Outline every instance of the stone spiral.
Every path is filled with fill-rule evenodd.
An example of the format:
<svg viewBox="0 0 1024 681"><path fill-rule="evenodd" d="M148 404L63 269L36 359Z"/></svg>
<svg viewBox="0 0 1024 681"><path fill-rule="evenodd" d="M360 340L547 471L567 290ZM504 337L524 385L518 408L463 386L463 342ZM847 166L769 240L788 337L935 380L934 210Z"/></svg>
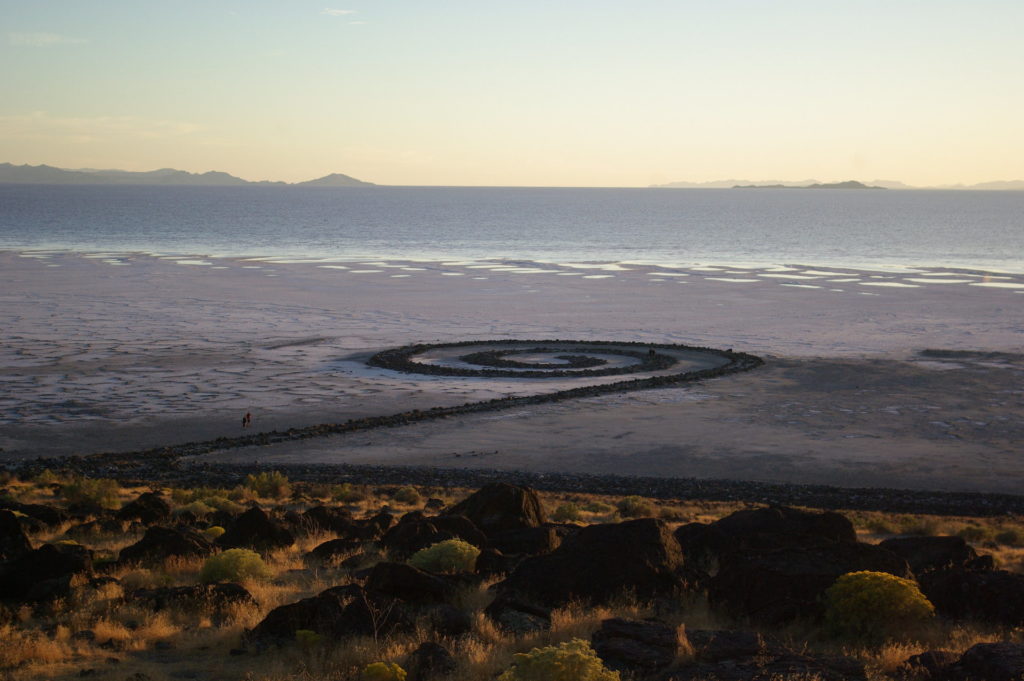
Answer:
<svg viewBox="0 0 1024 681"><path fill-rule="evenodd" d="M621 375L643 375L664 376L669 370L678 369L681 374L729 367L733 370L745 369L753 357L731 351L672 344L579 340L548 339L544 340L493 340L411 345L379 352L367 361L371 366L408 373L458 377L543 379L548 378L590 378Z"/></svg>

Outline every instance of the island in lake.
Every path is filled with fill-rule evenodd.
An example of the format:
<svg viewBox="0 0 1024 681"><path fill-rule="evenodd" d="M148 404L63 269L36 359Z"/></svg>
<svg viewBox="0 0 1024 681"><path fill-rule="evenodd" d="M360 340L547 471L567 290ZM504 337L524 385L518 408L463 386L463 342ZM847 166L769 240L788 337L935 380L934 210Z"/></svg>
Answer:
<svg viewBox="0 0 1024 681"><path fill-rule="evenodd" d="M799 186L781 184L763 185L735 185L731 188L738 189L764 189L769 188L800 189L885 189L885 187L867 185L861 182L853 180L830 183L817 183Z"/></svg>

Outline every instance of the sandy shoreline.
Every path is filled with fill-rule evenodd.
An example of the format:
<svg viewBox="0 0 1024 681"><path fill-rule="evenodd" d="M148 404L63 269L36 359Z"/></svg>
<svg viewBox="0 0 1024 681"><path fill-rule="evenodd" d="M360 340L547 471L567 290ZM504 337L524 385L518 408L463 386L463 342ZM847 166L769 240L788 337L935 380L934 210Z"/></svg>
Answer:
<svg viewBox="0 0 1024 681"><path fill-rule="evenodd" d="M364 366L372 352L409 343L498 338L563 338L676 343L731 348L767 357L766 368L689 387L608 396L268 447L230 450L203 458L212 461L375 463L769 480L827 484L1016 492L1024 472L1018 444L1024 440L1023 277L954 271L864 272L804 268L757 270L472 263L311 263L181 258L179 262L142 255L1 254L2 347L0 354L0 456L13 460L35 456L124 450L238 434L240 415L251 409L257 430L272 430L555 389L552 381L441 378L393 374ZM1009 354L922 357L925 347Z"/></svg>

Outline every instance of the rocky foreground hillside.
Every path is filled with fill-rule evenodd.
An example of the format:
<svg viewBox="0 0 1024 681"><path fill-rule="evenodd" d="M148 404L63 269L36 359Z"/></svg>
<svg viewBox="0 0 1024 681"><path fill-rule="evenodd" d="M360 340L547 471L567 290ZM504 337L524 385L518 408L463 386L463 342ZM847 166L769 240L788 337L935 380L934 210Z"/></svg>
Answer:
<svg viewBox="0 0 1024 681"><path fill-rule="evenodd" d="M292 483L279 474L261 473L232 488L120 486L112 481L45 474L29 479L10 478L0 497L0 670L9 679L96 678L138 681L166 679L500 679L504 681L648 679L653 681L811 679L826 681L929 678L1004 681L1024 678L1024 575L1000 566L1016 567L1018 534L1012 519L967 519L956 534L930 536L893 534L908 516L865 518L792 507L540 494L527 487L495 482L475 490Z"/></svg>

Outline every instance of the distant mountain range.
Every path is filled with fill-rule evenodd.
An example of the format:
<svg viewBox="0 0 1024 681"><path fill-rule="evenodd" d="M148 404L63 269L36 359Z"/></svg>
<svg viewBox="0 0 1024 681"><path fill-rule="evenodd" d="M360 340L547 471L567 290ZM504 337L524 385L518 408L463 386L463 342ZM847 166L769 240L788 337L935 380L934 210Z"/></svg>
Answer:
<svg viewBox="0 0 1024 681"><path fill-rule="evenodd" d="M990 190L1024 190L1024 180L1006 181L994 181L968 185L961 184L933 186L912 186L898 181L888 180L874 180L868 184L852 180L834 183L822 183L813 179L798 181L763 180L759 181L729 179L709 182L676 182L650 186L657 188L827 188L860 189L877 188L907 190L918 189Z"/></svg>
<svg viewBox="0 0 1024 681"><path fill-rule="evenodd" d="M782 184L768 185L751 184L749 185L736 185L732 188L739 189L752 189L775 188L800 189L886 189L885 187L869 185L853 180L848 181L832 183L817 183L806 185L786 185Z"/></svg>
<svg viewBox="0 0 1024 681"><path fill-rule="evenodd" d="M292 184L288 183L264 181L253 182L222 172L193 173L169 168L144 172L135 172L119 170L98 170L90 169L68 170L45 165L34 166L26 165L16 166L9 163L0 163L0 184L55 184L78 185L136 185L159 186L245 186L249 185L327 187L362 187L377 186L372 183L362 181L340 173L334 173L321 178Z"/></svg>

